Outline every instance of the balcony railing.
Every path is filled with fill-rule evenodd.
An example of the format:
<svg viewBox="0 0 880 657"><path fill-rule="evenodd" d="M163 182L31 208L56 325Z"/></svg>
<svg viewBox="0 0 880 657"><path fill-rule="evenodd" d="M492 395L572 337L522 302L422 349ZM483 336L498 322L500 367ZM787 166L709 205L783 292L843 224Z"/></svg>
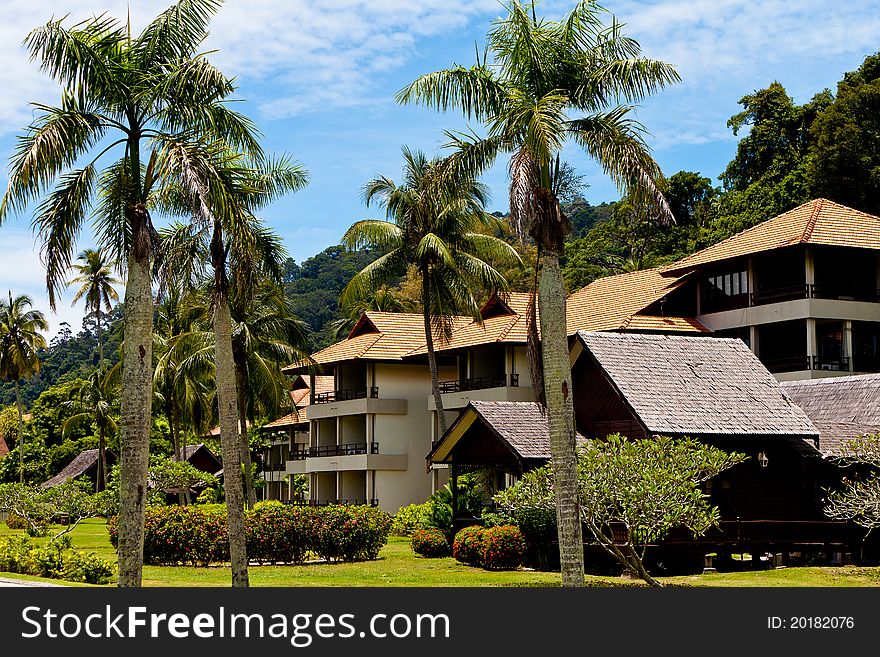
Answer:
<svg viewBox="0 0 880 657"><path fill-rule="evenodd" d="M751 299L752 305L760 305L798 299L807 298L811 296L811 286L806 284L775 288L751 293Z"/></svg>
<svg viewBox="0 0 880 657"><path fill-rule="evenodd" d="M798 356L794 357L779 357L771 358L761 357L760 360L769 371L775 373L810 370L812 364L809 356Z"/></svg>
<svg viewBox="0 0 880 657"><path fill-rule="evenodd" d="M867 355L865 356L853 356L853 370L856 372L880 372L880 357Z"/></svg>
<svg viewBox="0 0 880 657"><path fill-rule="evenodd" d="M317 500L313 499L301 500L284 500L282 503L293 506L305 506L318 507L334 505L355 505L360 506L367 505L375 507L379 505L379 500L375 498L371 499L352 499L330 500Z"/></svg>
<svg viewBox="0 0 880 657"><path fill-rule="evenodd" d="M333 445L310 447L308 451L308 457L347 456L347 455L376 454L379 452L379 442L373 442L371 443L356 443Z"/></svg>
<svg viewBox="0 0 880 657"><path fill-rule="evenodd" d="M314 403L319 404L368 398L378 398L379 394L379 390L376 385L371 387L357 388L337 390L316 394Z"/></svg>
<svg viewBox="0 0 880 657"><path fill-rule="evenodd" d="M812 369L817 370L842 371L849 371L849 357L844 356L830 357L814 355L812 362Z"/></svg>
<svg viewBox="0 0 880 657"><path fill-rule="evenodd" d="M283 463L276 464L265 464L262 469L266 472L280 472L286 470L286 465Z"/></svg>
<svg viewBox="0 0 880 657"><path fill-rule="evenodd" d="M863 288L853 289L840 286L809 284L800 284L795 286L781 287L751 293L751 302L753 306L805 298L813 298L870 302L880 302L880 289L874 288Z"/></svg>
<svg viewBox="0 0 880 657"><path fill-rule="evenodd" d="M502 387L519 387L519 376L516 372L508 376L480 377L450 381L440 382L439 386L441 393L449 393L470 391Z"/></svg>

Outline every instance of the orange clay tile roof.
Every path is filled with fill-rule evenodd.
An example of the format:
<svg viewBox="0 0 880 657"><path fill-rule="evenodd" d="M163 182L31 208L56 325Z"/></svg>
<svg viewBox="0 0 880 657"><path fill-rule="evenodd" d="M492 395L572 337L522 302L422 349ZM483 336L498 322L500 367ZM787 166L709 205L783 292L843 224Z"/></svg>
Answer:
<svg viewBox="0 0 880 657"><path fill-rule="evenodd" d="M665 277L660 268L652 268L598 279L569 296L567 303L567 331L570 336L579 331L653 330L658 331L669 330L699 332L707 332L705 328L693 319L670 317L651 317L637 314L682 284L685 277Z"/></svg>
<svg viewBox="0 0 880 657"><path fill-rule="evenodd" d="M665 267L664 275L673 275L704 264L735 258L797 244L812 244L873 249L880 250L880 217L861 212L822 198L809 202L739 233L725 240Z"/></svg>
<svg viewBox="0 0 880 657"><path fill-rule="evenodd" d="M424 320L421 314L366 311L358 321L348 338L327 347L311 356L314 363L320 366L332 365L340 362L360 359L367 360L398 360L424 343ZM308 370L309 363L301 361L282 369L287 373L292 373Z"/></svg>
<svg viewBox="0 0 880 657"><path fill-rule="evenodd" d="M294 381L294 388L290 393L293 404L292 412L263 426L262 429L277 429L289 427L308 422L304 411L310 400L310 391L307 382L305 388L298 384L309 380L299 376ZM318 394L334 390L334 376L315 376L315 393Z"/></svg>
<svg viewBox="0 0 880 657"><path fill-rule="evenodd" d="M450 341L439 343L435 340L435 351L440 352L452 351L485 344L500 343L526 343L528 331L527 320L527 310L530 293L511 292L490 298L481 311L484 318L482 322L463 317L460 325L456 327ZM413 356L427 353L427 345L423 342L408 355Z"/></svg>

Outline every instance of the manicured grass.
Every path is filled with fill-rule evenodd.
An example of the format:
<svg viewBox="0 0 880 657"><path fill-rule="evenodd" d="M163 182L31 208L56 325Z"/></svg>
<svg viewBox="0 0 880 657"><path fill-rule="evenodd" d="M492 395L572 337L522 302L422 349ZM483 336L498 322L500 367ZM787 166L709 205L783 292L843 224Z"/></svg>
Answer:
<svg viewBox="0 0 880 657"><path fill-rule="evenodd" d="M559 574L530 571L490 572L460 564L451 558L429 559L413 555L407 538L391 537L378 560L370 562L333 564L317 563L300 566L251 566L249 570L251 585L291 587L334 586L364 587L377 586L415 586L436 587L459 586L559 586ZM680 586L754 587L880 587L880 567L841 567L808 567L661 578L665 584ZM206 568L145 566L144 571L144 586L229 587L230 575L228 567L219 566ZM73 533L74 547L93 552L102 558L115 560L116 555L109 541L105 521L97 519L84 521ZM639 582L613 577L589 576L586 582L592 586L642 586ZM0 576L32 580L41 578L1 573ZM4 524L0 524L0 536L18 532L9 531Z"/></svg>

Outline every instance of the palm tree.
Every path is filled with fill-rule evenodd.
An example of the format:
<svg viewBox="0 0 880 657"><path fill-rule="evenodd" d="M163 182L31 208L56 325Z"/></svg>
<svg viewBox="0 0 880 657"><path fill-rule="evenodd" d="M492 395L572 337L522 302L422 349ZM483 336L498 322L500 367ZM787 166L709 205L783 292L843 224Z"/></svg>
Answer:
<svg viewBox="0 0 880 657"><path fill-rule="evenodd" d="M289 403L288 379L280 369L288 363L308 357L306 327L295 315L281 285L280 276L274 280L252 281L233 290L230 303L233 325L232 344L237 383L242 457L245 479L245 492L249 508L256 504L256 493L253 483L248 427L255 419L258 411L264 416L276 414L280 407ZM280 243L269 242L268 249L261 258L273 262L272 271L279 275L284 259Z"/></svg>
<svg viewBox="0 0 880 657"><path fill-rule="evenodd" d="M97 369L73 390L73 398L61 404L74 413L65 422L62 428L62 435L65 439L70 431L84 424L95 424L99 433L98 454L98 468L96 484L96 493L105 490L107 483L106 438L108 432L115 432L118 427L116 419L116 402L118 395L115 372L106 372L102 369Z"/></svg>
<svg viewBox="0 0 880 657"><path fill-rule="evenodd" d="M45 337L39 332L48 330L48 325L42 313L37 310L27 310L32 307L32 299L26 295L18 295L14 299L10 290L7 299L0 300L0 378L14 382L19 429L19 458L20 482L24 483L24 422L19 380L40 372L39 350L47 347Z"/></svg>
<svg viewBox="0 0 880 657"><path fill-rule="evenodd" d="M275 160L260 158L251 160L229 150L225 144L213 144L205 148L210 154L203 162L204 171L198 177L205 185L175 188L162 200L163 208L170 213L196 205L200 206L199 220L190 224L175 224L165 232L162 267L164 272L189 271L195 280L204 280L210 270L210 285L213 313L215 378L225 485L233 587L249 586L244 525L244 507L241 464L242 458L238 396L232 340L233 329L230 303L232 290L244 290L264 276L281 281L281 265L284 253L278 238L257 219L254 213L279 196L303 187L307 182L307 173L299 164L285 156Z"/></svg>
<svg viewBox="0 0 880 657"><path fill-rule="evenodd" d="M108 262L100 250L88 249L79 254L78 259L82 264L72 265L77 275L67 285L81 284L73 299L72 305L76 304L80 299L85 298L85 304L87 312L94 314L99 356L99 370L103 370L104 364L102 332L102 307L108 311L112 309L112 302L118 302L118 295L113 286L121 282L111 275L112 263Z"/></svg>
<svg viewBox="0 0 880 657"><path fill-rule="evenodd" d="M567 140L575 140L621 187L655 200L667 221L673 218L659 188L662 176L643 139L643 128L629 116L631 104L680 79L672 66L643 57L638 43L623 35L615 18L606 27L604 10L590 0L581 2L561 21L538 19L533 4L510 0L507 16L497 21L489 33L486 55L471 68L459 66L423 75L398 93L399 103L419 103L445 111L454 107L485 125L487 135L446 133L456 153L450 157L455 166L478 176L500 156L509 155L511 221L520 234L528 234L536 241L542 263L538 296L541 336L540 351L532 348L533 380L548 413L561 552L563 586L578 586L583 584L583 549L577 497L575 432L565 319L565 292L558 262L569 226L558 199L565 177L559 154ZM531 314L535 346L537 331L534 308Z"/></svg>
<svg viewBox="0 0 880 657"><path fill-rule="evenodd" d="M381 285L391 283L399 277L409 263L415 265L420 281L425 333L434 399L441 433L445 433L447 425L441 397L434 343L435 334L443 341L450 337L455 316L461 313L479 317L479 305L476 290L503 290L508 286L502 275L484 260L520 260L515 250L503 240L478 231L497 221L483 210L488 198L487 189L468 174L460 175L447 171L445 162L439 158L429 159L422 153L403 147L404 177L401 185L381 175L364 186L364 198L367 206L374 202L385 208L387 220L361 220L352 225L342 238L343 245L353 250L365 247L377 249L385 253L355 275L343 291L340 300L341 306L349 306L372 295Z"/></svg>
<svg viewBox="0 0 880 657"><path fill-rule="evenodd" d="M34 60L63 87L60 106L35 105L36 118L19 138L12 160L8 188L0 206L0 221L40 199L33 222L42 242L51 307L72 257L78 235L87 216L92 215L100 247L125 269L125 312L121 406L121 481L119 527L119 586L130 587L141 585L143 558L143 533L151 409L153 299L151 289L151 260L157 237L150 218L157 198L170 189L201 190L206 186L206 144L219 139L244 153L260 154L253 124L225 103L236 87L197 50L208 34L208 25L222 0L179 0L135 35L128 24L103 14L69 27L62 17L32 31L24 42ZM204 204L188 208L194 217L204 217ZM105 167L103 159L118 151ZM191 199L191 195L177 195L178 200Z"/></svg>

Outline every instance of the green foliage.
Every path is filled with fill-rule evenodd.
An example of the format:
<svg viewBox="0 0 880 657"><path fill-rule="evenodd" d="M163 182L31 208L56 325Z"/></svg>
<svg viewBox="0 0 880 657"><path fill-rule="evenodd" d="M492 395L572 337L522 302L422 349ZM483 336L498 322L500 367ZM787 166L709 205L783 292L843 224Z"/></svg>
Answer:
<svg viewBox="0 0 880 657"><path fill-rule="evenodd" d="M10 450L17 444L19 430L18 413L15 405L10 405L0 410L0 435L5 441Z"/></svg>
<svg viewBox="0 0 880 657"><path fill-rule="evenodd" d="M0 511L5 511L23 520L27 533L32 536L45 536L50 521L60 515L65 515L69 527L56 535L53 540L57 540L76 526L82 519L96 515L93 498L89 494L87 482L69 481L51 488L43 489L18 483L0 484Z"/></svg>
<svg viewBox="0 0 880 657"><path fill-rule="evenodd" d="M49 477L48 470L48 452L42 440L38 438L32 438L26 433L24 447L24 482L28 484L35 484L43 482ZM19 454L11 454L0 460L0 483L18 482L20 479Z"/></svg>
<svg viewBox="0 0 880 657"><path fill-rule="evenodd" d="M514 526L498 526L485 529L480 537L480 560L483 567L488 570L512 570L521 566L526 552L526 543L520 530Z"/></svg>
<svg viewBox="0 0 880 657"><path fill-rule="evenodd" d="M23 530L28 528L28 523L25 517L14 512L9 512L6 518L5 522L8 528L14 530Z"/></svg>
<svg viewBox="0 0 880 657"><path fill-rule="evenodd" d="M433 494L424 505L426 509L424 517L424 522L427 527L434 527L443 531L451 543L453 536L453 522L455 517L479 517L482 509L483 499L483 485L476 473L468 473L457 478L458 484L456 499L457 510L453 515L452 502L452 480L448 481L444 486Z"/></svg>
<svg viewBox="0 0 880 657"><path fill-rule="evenodd" d="M845 477L837 489L828 491L823 510L829 518L853 522L871 531L880 527L880 478L877 474L877 470L880 466L880 434L863 436L843 442L838 455L835 459L840 466L855 466L850 476Z"/></svg>
<svg viewBox="0 0 880 657"><path fill-rule="evenodd" d="M445 535L441 530L434 528L429 528L425 529L418 529L412 532L411 539L411 546L413 551L418 555L429 558L435 558L446 557L450 555L450 548L449 543Z"/></svg>
<svg viewBox="0 0 880 657"><path fill-rule="evenodd" d="M473 525L462 529L455 536L452 547L452 556L458 561L469 565L478 566L482 564L482 542L485 531L484 527Z"/></svg>
<svg viewBox="0 0 880 657"><path fill-rule="evenodd" d="M60 473L77 455L86 450L98 448L98 438L93 436L88 436L83 438L66 440L47 449L46 453L47 457L48 474L50 477Z"/></svg>
<svg viewBox="0 0 880 657"><path fill-rule="evenodd" d="M165 457L152 457L149 472L151 487L159 491L186 490L194 488L204 488L216 486L219 482L215 476L198 469L187 461L175 461Z"/></svg>
<svg viewBox="0 0 880 657"><path fill-rule="evenodd" d="M87 553L72 549L69 537L39 546L24 536L0 537L0 571L94 584L107 584L115 573L115 566L112 562L101 559L93 553Z"/></svg>
<svg viewBox="0 0 880 657"><path fill-rule="evenodd" d="M358 561L375 559L379 551L387 542L391 521L390 516L375 507L361 506L335 506L319 508L268 503L258 505L244 516L249 558L258 561L292 563L302 563L310 552L329 561ZM222 505L199 505L195 506L150 506L146 510L144 563L159 565L188 565L201 566L229 560L226 507ZM118 519L113 517L108 520L108 530L113 547L118 546Z"/></svg>
<svg viewBox="0 0 880 657"><path fill-rule="evenodd" d="M311 548L320 557L330 561L354 561L369 560L377 558L380 548L386 544L391 526L391 516L375 507L367 506L327 506L318 509L315 542Z"/></svg>
<svg viewBox="0 0 880 657"><path fill-rule="evenodd" d="M398 536L410 536L416 529L422 529L427 527L427 516L429 512L429 503L413 504L399 508L398 512L393 516L391 530L391 534Z"/></svg>

